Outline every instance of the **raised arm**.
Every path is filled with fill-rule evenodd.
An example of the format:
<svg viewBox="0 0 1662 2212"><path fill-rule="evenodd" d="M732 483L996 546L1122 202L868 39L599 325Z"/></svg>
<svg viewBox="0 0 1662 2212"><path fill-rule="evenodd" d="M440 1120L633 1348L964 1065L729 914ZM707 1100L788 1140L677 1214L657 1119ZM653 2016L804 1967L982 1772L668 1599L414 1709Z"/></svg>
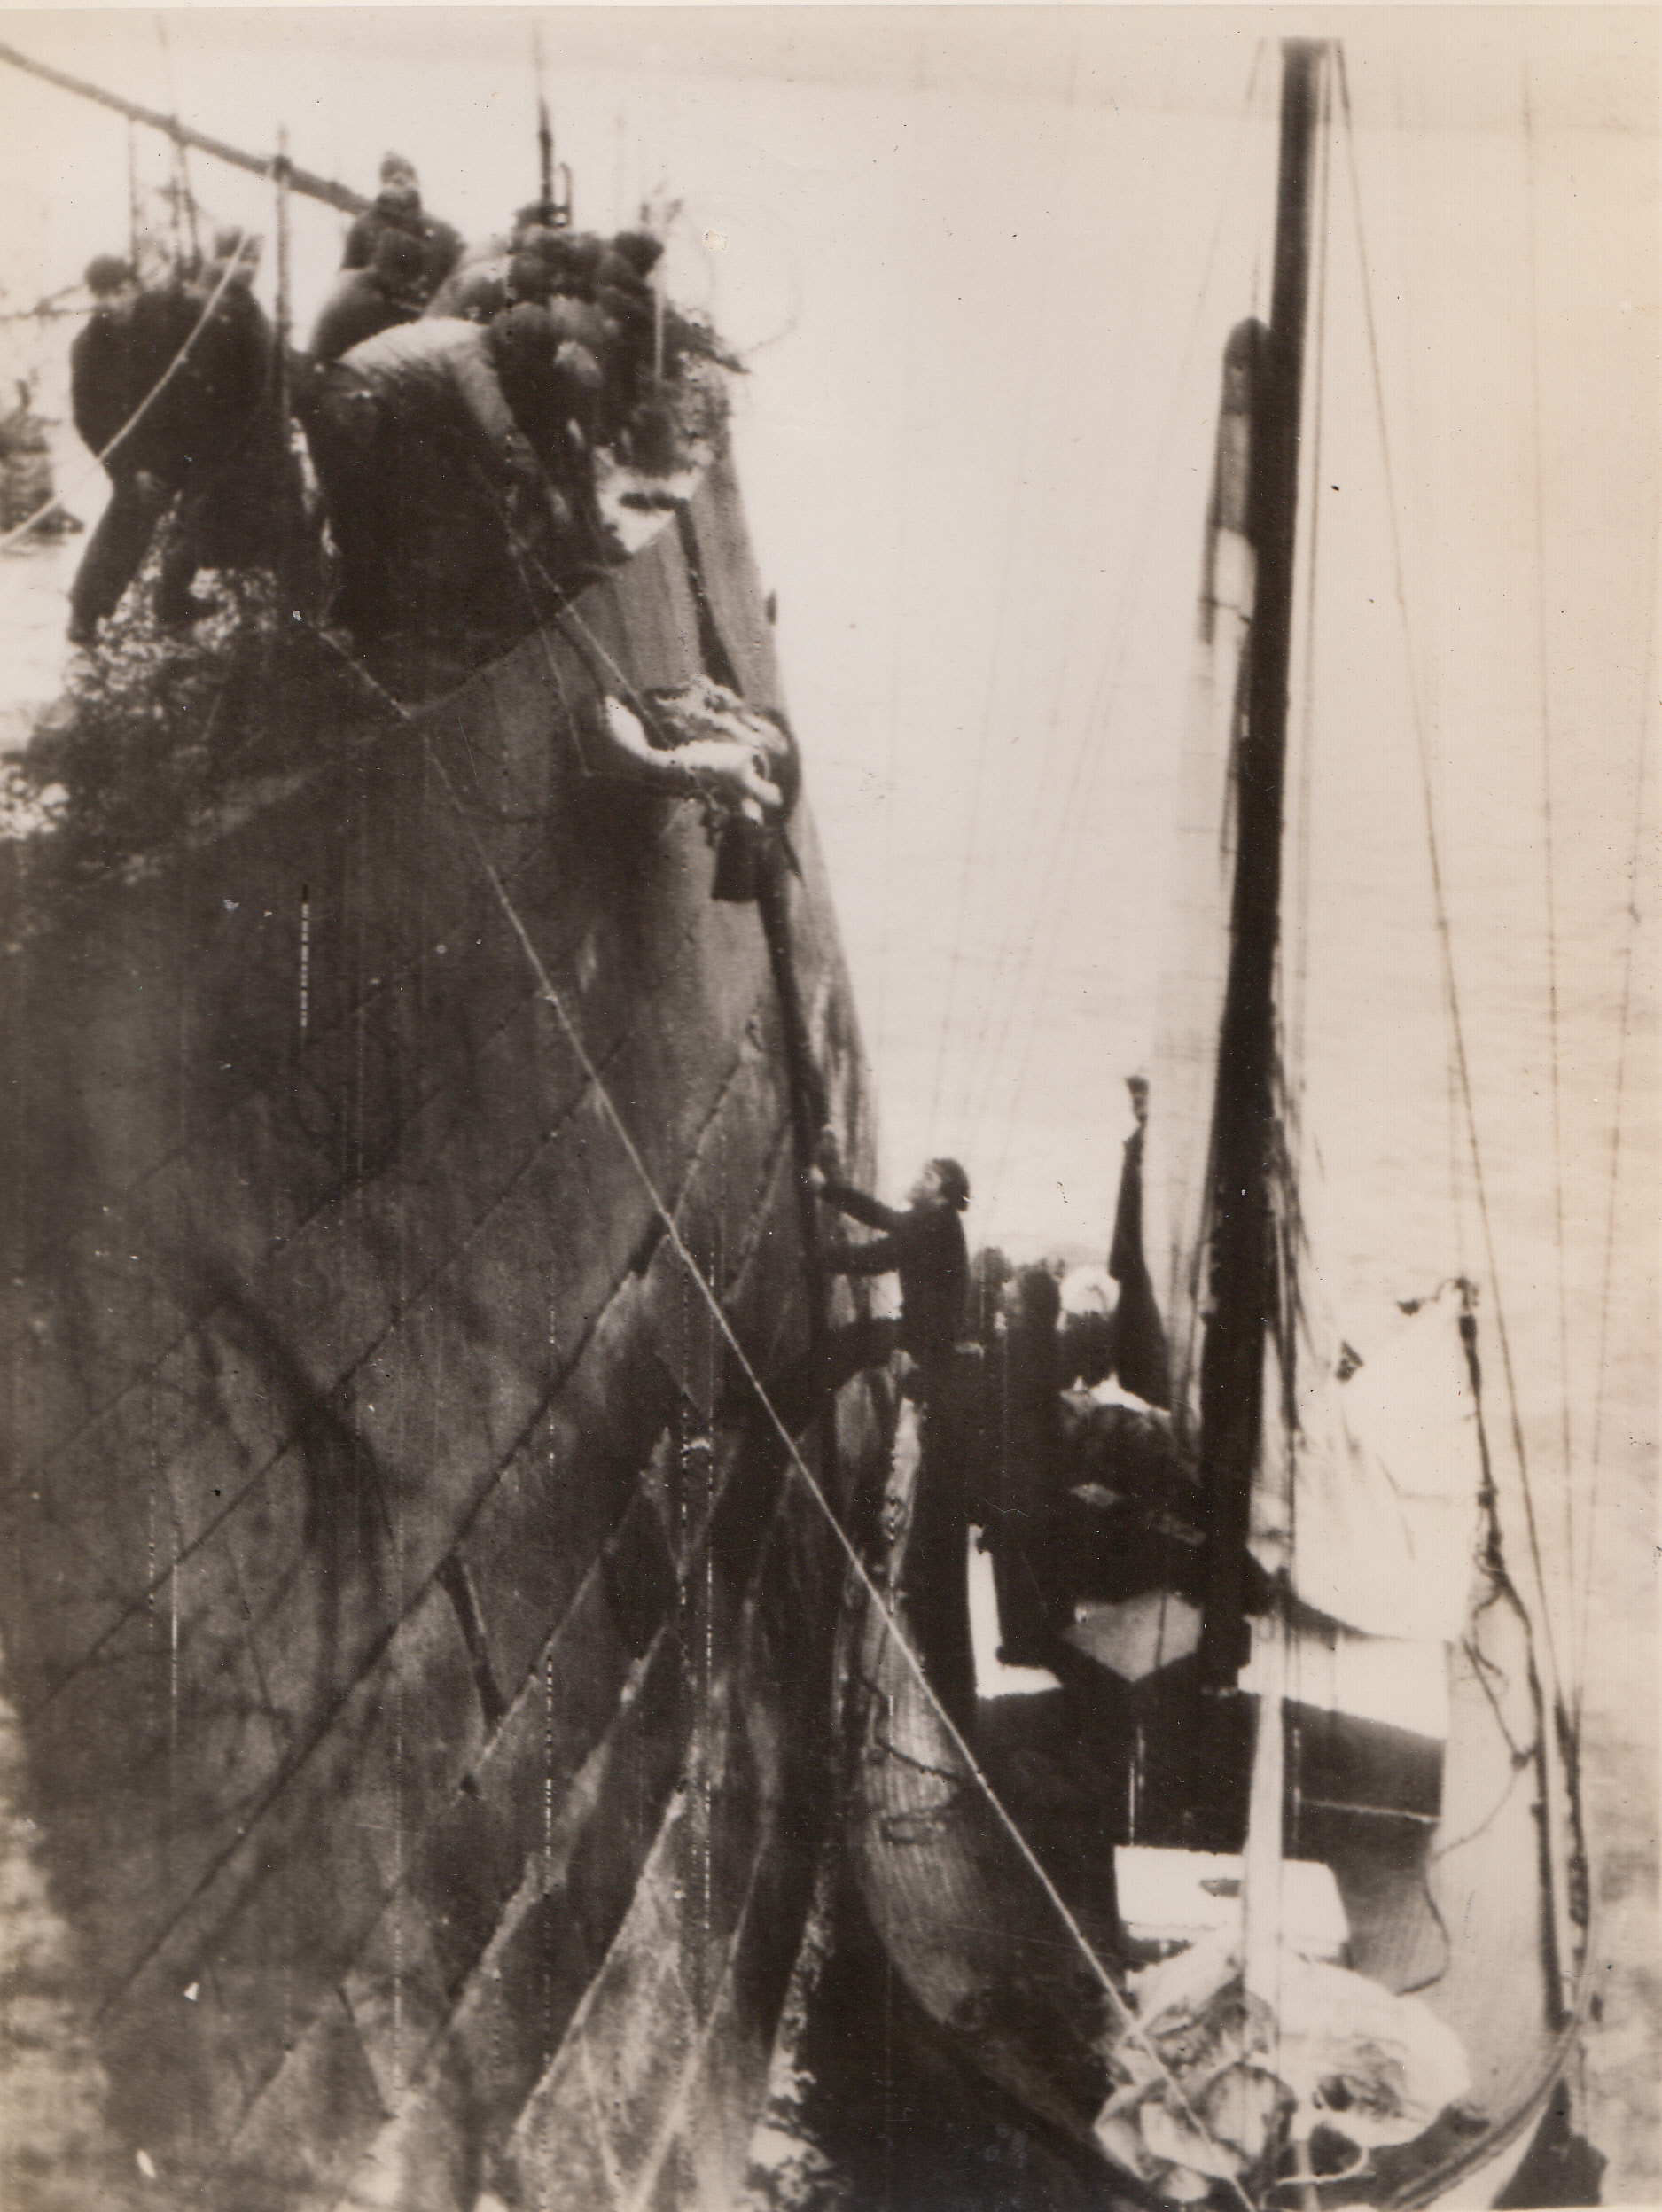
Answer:
<svg viewBox="0 0 1662 2212"><path fill-rule="evenodd" d="M893 1237L900 1229L907 1215L834 1177L827 1176L821 1184L819 1194L824 1201L844 1214L869 1227L887 1232Z"/></svg>
<svg viewBox="0 0 1662 2212"><path fill-rule="evenodd" d="M653 747L636 712L617 697L607 696L598 724L598 752L592 764L603 773L624 775L681 796L695 796L730 813L745 813L759 822L777 812L781 803L780 791L766 778L764 761L754 746L730 737L698 738L670 748Z"/></svg>

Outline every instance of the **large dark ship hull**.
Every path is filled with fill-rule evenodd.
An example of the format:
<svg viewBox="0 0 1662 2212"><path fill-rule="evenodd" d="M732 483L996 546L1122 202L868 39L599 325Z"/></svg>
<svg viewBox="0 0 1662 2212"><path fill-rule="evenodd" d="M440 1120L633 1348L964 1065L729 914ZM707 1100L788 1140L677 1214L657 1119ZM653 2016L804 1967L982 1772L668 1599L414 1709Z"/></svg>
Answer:
<svg viewBox="0 0 1662 2212"><path fill-rule="evenodd" d="M714 852L693 810L583 773L579 723L605 666L643 690L722 662L754 705L778 704L770 641L730 469L718 461L680 517L568 612L434 705L397 712L369 685L308 693L287 745L144 848L79 873L39 840L13 845L6 922L5 1263L10 1441L1 1631L52 1899L78 1936L82 2003L107 2082L107 2155L168 2201L237 2208L730 2201L805 1908L822 1817L837 1558L827 1519L745 1390L686 1252L764 1376L800 1354L810 1329L787 1026L757 906L712 900ZM835 1121L856 1158L869 1147L857 1038L812 826L797 814L785 884L790 966Z"/></svg>

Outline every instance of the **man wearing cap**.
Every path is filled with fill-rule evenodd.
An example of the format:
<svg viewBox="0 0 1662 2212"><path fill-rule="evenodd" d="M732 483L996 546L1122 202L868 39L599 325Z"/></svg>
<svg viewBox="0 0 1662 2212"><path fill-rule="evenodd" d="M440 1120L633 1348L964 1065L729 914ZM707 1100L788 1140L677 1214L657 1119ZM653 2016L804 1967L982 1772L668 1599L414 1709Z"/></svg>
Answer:
<svg viewBox="0 0 1662 2212"><path fill-rule="evenodd" d="M389 152L380 163L380 190L371 207L354 221L349 231L341 267L347 270L370 268L374 263L377 242L388 229L398 230L419 241L424 262L419 291L425 301L462 259L463 239L452 227L426 214L422 206L417 172L406 157Z"/></svg>
<svg viewBox="0 0 1662 2212"><path fill-rule="evenodd" d="M343 269L313 328L308 351L311 360L322 363L339 358L355 346L392 326L414 320L422 311L422 288L425 281L426 254L422 241L402 229L388 227L378 235L370 267Z"/></svg>

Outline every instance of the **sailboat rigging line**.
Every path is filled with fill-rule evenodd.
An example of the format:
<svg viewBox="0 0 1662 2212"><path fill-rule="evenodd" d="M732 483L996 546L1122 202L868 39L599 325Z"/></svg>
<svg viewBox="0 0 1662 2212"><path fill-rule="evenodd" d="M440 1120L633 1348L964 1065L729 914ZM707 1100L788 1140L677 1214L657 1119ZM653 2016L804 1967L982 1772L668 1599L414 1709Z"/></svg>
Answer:
<svg viewBox="0 0 1662 2212"><path fill-rule="evenodd" d="M1331 73L1323 73L1316 141L1320 167L1316 199L1314 332L1307 487L1303 510L1309 518L1305 560L1304 625L1299 716L1299 789L1291 900L1295 946L1291 991L1281 991L1286 1034L1281 1052L1282 1118L1290 1152L1295 1151L1302 1136L1304 1090L1292 1071L1303 1069L1307 1004L1310 917L1317 582L1319 565L1323 449L1328 282L1330 268L1333 113Z"/></svg>
<svg viewBox="0 0 1662 2212"><path fill-rule="evenodd" d="M1608 1393L1607 1364L1619 1184L1632 1003L1634 943L1640 919L1637 903L1642 837L1645 815L1646 767L1650 744L1650 703L1654 695L1655 638L1653 625L1640 692L1641 706L1635 768L1633 837L1627 873L1627 892L1616 1088L1612 1116L1600 1296L1594 1422L1587 1513L1588 1534L1583 1572L1572 1710L1576 1733L1580 1732L1587 1671L1596 1560L1595 1545L1601 1478L1604 1406ZM1655 606L1658 560L1657 500L1653 499L1653 519L1649 539L1652 549L1650 604Z"/></svg>
<svg viewBox="0 0 1662 2212"><path fill-rule="evenodd" d="M1016 526L1028 482L1028 464L1042 344L1035 343L1027 349L1019 436L1010 511L1002 533L1002 552L979 733L975 746L971 814L949 939L951 952L945 1002L939 1017L929 1114L931 1126L938 1122L948 1048L965 962L964 939L972 871L985 798L998 675L1005 643L1010 588L1018 534ZM1065 197L1056 189L1065 183L1077 115L1076 95L1081 34L1076 31L1070 63L1063 128L1057 135L1052 202ZM1046 254L1037 329L1041 339L1050 321L1062 256Z"/></svg>
<svg viewBox="0 0 1662 2212"><path fill-rule="evenodd" d="M1431 1858L1429 1854L1416 1867L1417 1881L1423 1903L1436 1928L1442 1948L1442 1959L1435 1969L1401 1985L1398 1995L1414 1996L1435 1988L1447 1973L1454 1958L1454 1941L1447 1919L1438 1901L1430 1879Z"/></svg>
<svg viewBox="0 0 1662 2212"><path fill-rule="evenodd" d="M829 1328L829 1298L817 1200L811 1176L819 1136L830 1119L824 1085L815 1062L792 942L789 906L789 868L775 838L761 856L758 869L757 904L779 1009L797 1175L799 1226L808 1319L809 1351L816 1372L814 1411L818 1419L823 1461L834 1488L837 1482L837 1435L834 1391L825 1375L824 1357Z"/></svg>
<svg viewBox="0 0 1662 2212"><path fill-rule="evenodd" d="M1073 888L1082 853L1093 849L1088 833L1095 814L1095 793L1106 768L1105 748L1091 741L1111 715L1131 633L1136 584L1159 494L1165 485L1167 463L1226 218L1232 206L1232 188L1254 113L1254 100L1268 41L1260 40L1254 52L1195 302L1171 390L1171 399L1131 537L1125 581L1114 611L1112 641L1089 708L1081 720L1058 819L1068 827L1056 838L1056 865L1045 868L1039 893L1042 924L1023 930L1021 954L1013 983L1005 993L997 1040L983 1048L971 1129L977 1138L991 1111L997 1068L1006 1064L1013 1026L1022 1020L1026 1033L1016 1084L1006 1097L998 1163L988 1189L1000 1189L1043 1003L1042 984L1054 971L1057 941L1071 910ZM1059 722L1064 668L1083 595L1082 568L1075 578L1049 720L1053 734ZM1029 992L1026 985L1042 938L1041 988ZM989 1030L995 1001L989 997L982 1037ZM1030 818L1029 857L1039 819L1037 809ZM1024 858L1020 881L1031 876L1027 856ZM1104 417L1104 440L1113 424Z"/></svg>
<svg viewBox="0 0 1662 2212"><path fill-rule="evenodd" d="M1523 102L1532 405L1532 482L1535 555L1535 629L1540 698L1543 825L1542 868L1548 962L1548 999L1552 1113L1554 1227L1559 1350L1563 1512L1567 1575L1572 1592L1577 1579L1577 1532L1572 1469L1563 1122L1555 822L1552 770L1554 737L1547 634L1547 556L1541 442L1541 334L1537 261L1538 201L1537 152L1527 62L1524 66Z"/></svg>
<svg viewBox="0 0 1662 2212"><path fill-rule="evenodd" d="M1095 817L1096 794L1112 760L1107 747L1090 740L1110 720L1130 638L1137 582L1143 570L1139 552L1147 542L1159 495L1166 485L1171 449L1209 291L1212 271L1231 204L1231 189L1253 121L1259 74L1268 43L1260 39L1255 51L1206 259L1156 452L1134 530L1124 588L1115 610L1112 641L1076 744L1063 806L1063 819L1073 825L1064 864L1047 870L1040 894L1040 920L1025 936L1015 987L1007 994L997 1044L983 1056L983 1072L972 1129L978 1134L992 1112L995 1070L1003 1063L1018 1018L1025 1032L1014 1083L1007 1087L996 1165L985 1185L990 1199L1001 1191L1044 1009L1042 984L1054 971L1058 939L1073 908L1073 896L1081 858L1094 847L1085 832ZM1039 971L1041 987L1026 987L1041 938L1044 946Z"/></svg>
<svg viewBox="0 0 1662 2212"><path fill-rule="evenodd" d="M1533 1623L1517 1590L1505 1562L1499 1504L1483 1403L1482 1375L1473 1293L1465 1292L1458 1328L1471 1388L1481 1475L1479 1500L1486 1531L1482 1563L1490 1578L1490 1593L1479 1613L1497 1601L1510 1605L1522 1624L1526 1686L1536 1724L1536 1740L1530 1750L1541 1796L1537 1832L1541 1908L1541 1943L1550 1997L1559 2018L1574 2015L1586 1999L1584 1975L1565 2005L1562 1980L1571 1963L1561 1942L1557 1908L1557 1869L1553 1831L1551 1778L1554 1724L1567 1739L1568 1726L1557 1683L1549 1705L1541 1680ZM1586 1927L1587 1872L1579 1796L1572 1767L1566 1779L1573 1830L1572 1850L1566 1861L1564 1907Z"/></svg>
<svg viewBox="0 0 1662 2212"><path fill-rule="evenodd" d="M1478 1842L1489 1832L1516 1796L1521 1777L1534 1758L1533 1749L1518 1756L1515 1756L1501 1790L1486 1811L1467 1830L1427 1853L1427 1867L1440 1865L1447 1858ZM1428 1883L1425 1892L1428 1902L1432 1895Z"/></svg>
<svg viewBox="0 0 1662 2212"><path fill-rule="evenodd" d="M235 275L245 232L238 229L235 246L227 257L225 269L191 329L161 375L87 469L80 472L66 492L57 493L25 520L0 536L0 550L4 550L35 528L43 518L61 507L67 497L89 479L94 469L104 464L122 444L187 360L194 344Z"/></svg>
<svg viewBox="0 0 1662 2212"><path fill-rule="evenodd" d="M1439 1009L1442 1026L1440 1048L1443 1164L1457 1275L1467 1280L1479 1272L1471 1256L1470 1209L1465 1200L1461 1102L1450 1072L1453 1057L1451 1014L1446 994ZM1385 191L1391 205L1403 207L1417 198L1421 221L1428 221L1438 195L1417 153L1404 154L1431 127L1422 86L1411 101L1399 56L1393 69L1390 139L1392 173ZM1401 406L1410 450L1426 450L1431 430L1426 410L1425 380L1440 381L1437 347L1430 329L1420 328L1421 307L1415 286L1403 286L1396 300L1402 327ZM1435 587L1421 596L1419 627L1421 665L1417 711L1433 730L1440 727L1441 682L1438 620L1442 596ZM1417 544L1435 541L1427 513L1427 487L1422 477L1408 488L1415 502L1414 534ZM1354 160L1352 167L1353 211L1361 235L1359 202ZM1412 186L1405 167L1414 170Z"/></svg>
<svg viewBox="0 0 1662 2212"><path fill-rule="evenodd" d="M132 267L137 273L141 265L142 222L137 162L137 130L133 120L129 118L126 124L126 144L129 223L129 257Z"/></svg>
<svg viewBox="0 0 1662 2212"><path fill-rule="evenodd" d="M1014 1024L1021 1017L1026 1033L1015 1084L1007 1094L998 1163L985 1185L989 1198L1000 1190L1039 1024L1042 991L1026 988L1037 944L1044 938L1041 985L1053 971L1057 940L1072 907L1072 892L1081 854L1088 849L1095 788L1104 770L1105 748L1090 741L1110 712L1129 643L1137 584L1144 566L1139 556L1148 540L1167 465L1226 220L1236 202L1232 190L1254 115L1254 101L1268 41L1257 42L1189 328L1170 389L1170 400L1131 539L1131 553L1114 615L1111 645L1088 713L1082 717L1059 815L1058 854L1064 840L1068 845L1066 864L1045 870L1040 893L1041 922L1024 931L1013 985L1006 992L997 1040L987 1045L995 998L989 993L971 1071L970 1150L971 1154L992 1111L995 1071L1005 1062ZM1063 671L1083 594L1082 576L1077 574L1057 665L1050 715L1052 733L1059 721ZM1030 818L1029 854L1038 820L1037 809ZM1104 414L1103 447L1114 426ZM1026 854L1018 881L1028 879Z"/></svg>
<svg viewBox="0 0 1662 2212"><path fill-rule="evenodd" d="M84 315L91 311L90 304L65 304L72 294L83 290L83 279L78 276L68 283L38 299L31 308L0 311L0 323L8 323ZM5 288L0 285L0 297L5 297Z"/></svg>
<svg viewBox="0 0 1662 2212"><path fill-rule="evenodd" d="M1012 1843L1110 2004L1124 2032L1142 2045L1187 2121L1208 2143L1215 2140L1089 1941L1018 1825L975 1760L969 1745L925 1674L922 1663L897 1625L889 1604L770 1398L712 1285L707 1282L584 1040L467 812L458 803L455 785L419 716L394 697L335 634L312 624L313 631L405 726L419 733L425 759L443 790L472 849L482 875L527 961L541 997L555 1015L604 1118L609 1123L683 1269L692 1281L760 1406L784 1446L787 1460L869 1601L885 1615L888 1633L972 1783ZM1245 2212L1258 2212L1238 2183L1229 2181Z"/></svg>
<svg viewBox="0 0 1662 2212"><path fill-rule="evenodd" d="M1505 1316L1454 958L1451 928L1432 790L1431 769L1419 678L1413 656L1393 461L1385 407L1382 373L1365 239L1354 117L1342 44L1337 47L1340 97L1361 266L1362 293L1390 517L1395 594L1408 651L1408 679L1437 930L1443 965L1445 994L1450 1018L1455 1075L1461 1098L1509 1401L1510 1428L1518 1464L1530 1551L1541 1600L1541 1626L1555 1684L1561 1679L1555 1631L1521 1415L1519 1394Z"/></svg>
<svg viewBox="0 0 1662 2212"><path fill-rule="evenodd" d="M1534 1754L1533 1745L1520 1746L1514 1737L1497 1697L1490 1676L1504 1676L1504 1670L1482 1652L1474 1636L1463 1637L1461 1647L1472 1668L1473 1676L1489 1705L1495 1729L1506 1745L1509 1759L1515 1771L1529 1764ZM1474 1620L1490 1606L1505 1599L1511 1602L1511 1593L1496 1585L1474 1611ZM1466 1839L1456 1838L1431 1855L1438 1858Z"/></svg>
<svg viewBox="0 0 1662 2212"><path fill-rule="evenodd" d="M914 495L913 442L901 437L900 465L896 472L897 499L893 574L893 632L890 650L890 681L884 761L884 861L882 887L882 943L886 948L895 942L894 907L896 809L893 799L899 784L901 694L902 661L900 642L906 627L902 588L908 574L909 539ZM917 281L916 237L914 233L906 267L906 301L900 386L902 423L911 421L917 378L917 323L923 285ZM874 1037L886 1039L890 964L886 957L878 963ZM916 206L925 199L917 175L917 137L914 133L908 137L908 160L911 169L907 197Z"/></svg>

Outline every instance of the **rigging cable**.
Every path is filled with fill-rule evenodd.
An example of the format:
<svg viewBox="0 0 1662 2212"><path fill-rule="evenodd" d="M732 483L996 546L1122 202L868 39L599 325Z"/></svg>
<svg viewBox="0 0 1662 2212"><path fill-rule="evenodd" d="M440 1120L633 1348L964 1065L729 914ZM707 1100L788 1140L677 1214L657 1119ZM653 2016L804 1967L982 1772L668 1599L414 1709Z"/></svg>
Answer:
<svg viewBox="0 0 1662 2212"><path fill-rule="evenodd" d="M972 1081L971 1134L978 1140L992 1112L996 1070L1006 1062L1015 1024L1025 1016L1025 1043L1015 1084L1007 1095L997 1167L987 1186L989 1197L1000 1188L1043 999L1042 986L1054 972L1057 942L1072 907L1071 893L1093 814L1096 786L1106 767L1103 748L1092 744L1092 736L1103 726L1122 674L1154 511L1165 483L1170 453L1228 214L1239 199L1230 193L1254 116L1253 105L1268 42L1260 40L1254 53L1201 277L1137 518L1130 536L1130 554L1113 616L1110 647L1081 727L1060 807L1050 865L1043 875L1036 925L1025 931L1014 984L1005 997L997 1038L987 1042L995 1001L989 994ZM1049 716L1053 734L1061 718L1062 667L1083 595L1082 581L1075 581ZM1037 988L1027 989L1029 976L1042 937L1045 945ZM1104 409L1103 449L1115 425ZM1037 812L1030 824L1036 835Z"/></svg>
<svg viewBox="0 0 1662 2212"><path fill-rule="evenodd" d="M951 951L946 1001L940 1018L930 1106L931 1125L938 1119L949 1044L965 961L964 937L977 839L984 805L998 674L1004 645L1010 587L1018 534L1016 526L1025 501L1041 347L1035 344L1027 351L1020 435L1010 513L1005 523L979 736L976 746L971 814L950 937ZM1059 133L1056 167L1056 181L1065 181L1075 122L1081 36L1077 32L1070 64L1063 132ZM1047 254L1037 325L1042 334L1049 319L1060 256Z"/></svg>
<svg viewBox="0 0 1662 2212"><path fill-rule="evenodd" d="M1572 1596L1576 1584L1577 1532L1573 1495L1564 1196L1554 799L1552 776L1553 734L1547 635L1546 544L1541 451L1541 336L1537 261L1537 164L1530 81L1525 61L1523 93L1533 434L1532 446L1535 565L1535 624L1541 722L1543 831L1542 866L1548 961L1548 1000L1552 1118L1554 1226L1559 1354L1563 1509L1566 1575Z"/></svg>
<svg viewBox="0 0 1662 2212"><path fill-rule="evenodd" d="M1029 777L1022 853L1012 874L1006 926L983 999L980 1019L970 1047L964 1090L966 1151L974 1153L987 1114L1011 1023L1016 1019L1040 931L1020 919L1028 910L1026 886L1039 878L1038 907L1056 894L1060 853L1082 838L1089 816L1075 801L1103 690L1099 680L1080 726L1064 789L1047 808L1051 789L1043 775ZM1089 461L1071 477L1069 489L1085 514L1085 536L1065 549L1053 538L1046 550L1072 572L1073 582L1062 633L1054 649L1039 640L1052 676L1039 759L1043 763L1062 726L1073 636L1081 617L1093 562L1091 530L1114 505L1107 497L1107 461L1120 427L1110 409L1094 408L1097 432ZM1146 261L1137 272L1135 291L1116 301L1117 359L1101 365L1102 389L1113 389L1114 377L1139 325L1137 312L1147 277ZM1074 296L1085 324L1077 344L1071 328L1058 359L1095 361L1102 291L1082 284ZM1128 604L1137 565L1134 558L1115 609L1114 636L1128 627ZM1034 862L1042 830L1049 827L1050 862L1040 875ZM1131 539L1133 554L1142 549L1147 534L1147 500ZM1130 224L1133 236L1152 232L1151 220L1138 216ZM1145 184L1155 186L1158 174L1145 169ZM1163 436L1157 449L1163 456L1169 438ZM991 1036L995 1020L1000 1026L996 1043ZM1197 295L1197 318L1204 300Z"/></svg>
<svg viewBox="0 0 1662 2212"><path fill-rule="evenodd" d="M1479 1137L1434 807L1420 684L1412 650L1397 498L1363 223L1354 116L1342 46L1338 51L1340 97L1362 276L1362 289L1380 440L1388 495L1395 593L1406 643L1411 716L1416 750L1435 915L1452 1029L1455 1063L1494 1305L1496 1331L1507 1383L1510 1434L1518 1467L1529 1547L1542 1601L1541 1624L1556 1694L1561 1677L1531 1476L1523 1430L1515 1368L1501 1295L1493 1226Z"/></svg>
<svg viewBox="0 0 1662 2212"><path fill-rule="evenodd" d="M179 132L180 109L171 53L163 14L158 11L154 19L163 61L171 118L176 129L172 140L175 173L170 197L176 264L182 259L182 225L188 225L191 262L199 264L200 250L195 197L191 185L187 148Z"/></svg>
<svg viewBox="0 0 1662 2212"><path fill-rule="evenodd" d="M1020 971L1024 981L1042 935L1045 948L1040 969L1042 980L1053 971L1057 940L1067 920L1081 855L1089 848L1083 831L1091 818L1096 788L1109 764L1105 748L1089 744L1118 689L1130 635L1142 563L1135 557L1128 565L1125 588L1115 613L1115 635L1081 728L1064 806L1072 830L1067 863L1047 871L1040 923L1028 933ZM1135 549L1146 544L1165 474L1204 312L1212 270L1231 204L1228 186L1236 172L1254 119L1252 105L1267 42L1260 42L1255 53L1207 257L1167 410L1132 540ZM978 1127L991 1111L991 1067L1002 1058L1018 1011L1025 1019L1021 1058L1004 1107L1003 1133L996 1165L987 1187L990 1196L1001 1188L1038 1034L1042 993L1025 989L1011 995L979 1110Z"/></svg>
<svg viewBox="0 0 1662 2212"><path fill-rule="evenodd" d="M1405 83L1401 52L1392 60L1393 124L1389 140L1393 172L1385 191L1387 205L1400 210L1413 208L1409 219L1426 233L1434 231L1446 200L1430 173L1430 160L1408 156L1413 183L1405 173L1404 147L1422 144L1431 126L1424 82L1417 76ZM1454 1058L1453 1027L1446 993L1440 1001L1443 1128L1441 1133L1448 1219L1454 1233L1455 1273L1468 1281L1479 1272L1470 1250L1471 1222L1465 1191L1458 1087L1446 1078ZM1420 601L1421 710L1432 729L1440 727L1442 651L1438 619L1444 597L1435 567L1440 536L1426 519L1427 489L1423 477L1409 486L1415 502L1415 542L1432 566L1432 580ZM1430 431L1423 378L1427 368L1436 378L1436 356L1432 333L1419 327L1420 294L1416 286L1402 286L1397 301L1402 331L1398 370L1410 450L1423 450ZM1435 786L1437 762L1433 757L1428 766ZM1432 805L1441 805L1434 788Z"/></svg>
<svg viewBox="0 0 1662 2212"><path fill-rule="evenodd" d="M1587 1674L1596 1561L1595 1539L1601 1482L1604 1409L1608 1394L1607 1368L1619 1188L1633 998L1634 947L1641 918L1638 904L1641 854L1646 809L1646 767L1650 738L1650 709L1656 660L1654 620L1641 687L1638 742L1635 748L1634 822L1627 876L1626 925L1622 949L1623 971L1615 1096L1611 1121L1600 1297L1596 1371L1599 1380L1595 1402L1588 1506L1588 1541L1582 1566L1580 1624L1577 1631L1572 1718L1579 1737ZM1658 559L1657 502L1653 501L1653 518L1650 536L1652 552L1650 603L1655 607Z"/></svg>
<svg viewBox="0 0 1662 2212"><path fill-rule="evenodd" d="M137 158L137 127L130 116L126 121L126 144L129 228L129 260L133 269L137 274L141 267L143 226Z"/></svg>
<svg viewBox="0 0 1662 2212"><path fill-rule="evenodd" d="M894 571L892 587L894 599L894 637L891 648L891 678L885 751L883 870L881 901L883 957L878 963L874 1036L880 1045L886 1033L890 963L886 954L893 935L895 822L894 794L899 784L899 742L902 662L903 585L906 578L913 489L912 440L903 434L898 477ZM915 236L908 259L901 391L902 424L909 423L917 381L917 328L921 284L917 280ZM917 137L909 144L914 171L907 202L915 208L922 205L925 197L917 173Z"/></svg>

